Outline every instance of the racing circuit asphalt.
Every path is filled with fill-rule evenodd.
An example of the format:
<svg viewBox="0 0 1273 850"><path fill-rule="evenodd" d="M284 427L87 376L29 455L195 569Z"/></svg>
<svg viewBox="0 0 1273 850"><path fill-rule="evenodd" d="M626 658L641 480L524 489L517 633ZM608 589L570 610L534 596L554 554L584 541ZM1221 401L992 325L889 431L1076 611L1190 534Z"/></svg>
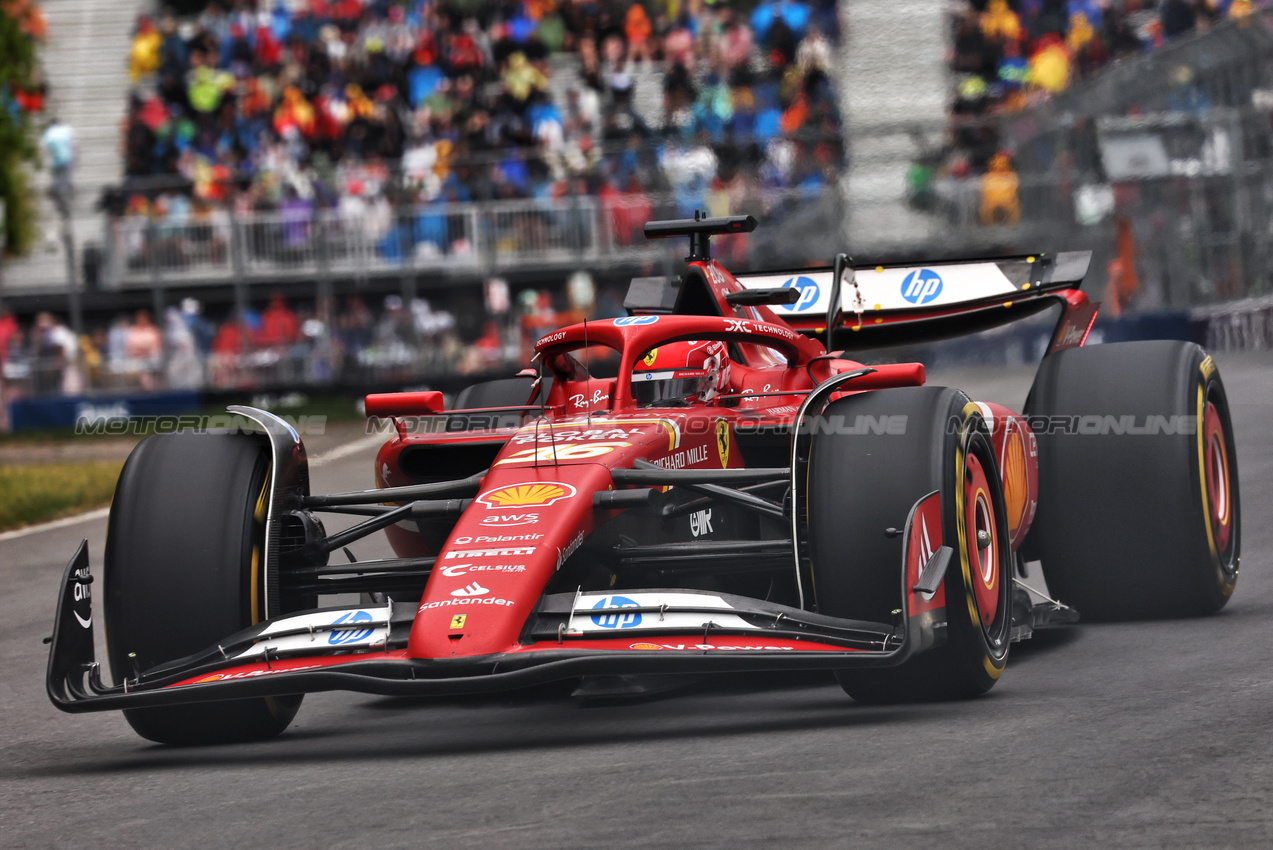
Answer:
<svg viewBox="0 0 1273 850"><path fill-rule="evenodd" d="M1265 847L1273 845L1273 368L1273 358L1218 357L1235 414L1244 524L1242 574L1233 600L1219 616L1195 620L1082 626L1015 647L1003 680L988 696L967 702L900 707L857 706L826 676L753 676L700 681L674 695L628 704L582 705L559 693L426 701L334 694L309 695L290 731L267 743L187 750L161 748L137 738L118 713L67 715L54 710L44 694L45 635L50 633L57 579L81 537L90 539L94 571L100 574L104 518L0 541L0 707L0 833L6 846L358 848L782 847ZM371 447L314 469L315 491L369 487ZM1020 406L1029 377L965 372L961 385L985 399ZM359 557L387 554L364 542Z"/></svg>

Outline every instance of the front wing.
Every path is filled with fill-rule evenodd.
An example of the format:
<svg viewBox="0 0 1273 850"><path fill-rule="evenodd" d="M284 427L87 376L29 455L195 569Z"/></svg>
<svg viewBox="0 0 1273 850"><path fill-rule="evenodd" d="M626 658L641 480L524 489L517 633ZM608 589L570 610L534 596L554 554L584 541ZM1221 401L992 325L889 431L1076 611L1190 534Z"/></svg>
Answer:
<svg viewBox="0 0 1273 850"><path fill-rule="evenodd" d="M57 708L72 713L336 690L383 695L449 695L503 691L587 675L701 673L894 666L944 640L944 611L933 607L915 563L899 571L905 608L892 624L847 621L727 594L702 594L672 608L668 604L600 609L589 599L564 594L544 596L528 627L525 642L498 654L458 658L411 658L405 648L416 605L391 604L378 608L328 609L290 614L255 625L202 652L124 677L120 685L106 686L94 651L88 553L86 541L67 565L59 593L46 680L47 693ZM647 628L612 634L575 626L575 617L630 617L639 613L651 620Z"/></svg>

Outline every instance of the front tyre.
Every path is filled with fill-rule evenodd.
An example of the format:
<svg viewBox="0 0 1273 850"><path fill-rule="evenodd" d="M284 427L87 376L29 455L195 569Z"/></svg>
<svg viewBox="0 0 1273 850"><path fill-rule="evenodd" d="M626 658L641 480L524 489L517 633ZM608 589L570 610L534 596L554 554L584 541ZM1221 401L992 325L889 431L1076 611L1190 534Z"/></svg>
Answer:
<svg viewBox="0 0 1273 850"><path fill-rule="evenodd" d="M123 468L112 503L104 564L106 636L109 661L116 682L162 663L200 651L264 618L265 601L262 590L264 528L268 496L269 454L260 438L241 434L182 433L152 435L137 446ZM294 718L302 698L297 695L125 710L123 715L138 734L158 743L188 745L258 740L280 734Z"/></svg>
<svg viewBox="0 0 1273 850"><path fill-rule="evenodd" d="M839 671L836 678L853 699L871 703L926 701L973 697L991 689L1006 665L1011 627L1011 559L1001 483L988 430L977 407L962 393L950 388L924 387L883 390L846 397L829 405L823 421L847 423L853 432L815 432L811 453L809 495L811 556L819 613L886 623L901 606L899 572L903 567L902 538L885 536L885 528L902 528L913 504L936 489L942 493L942 539L956 551L944 580L947 620L947 642L895 668ZM888 423L900 426L872 430L870 423Z"/></svg>

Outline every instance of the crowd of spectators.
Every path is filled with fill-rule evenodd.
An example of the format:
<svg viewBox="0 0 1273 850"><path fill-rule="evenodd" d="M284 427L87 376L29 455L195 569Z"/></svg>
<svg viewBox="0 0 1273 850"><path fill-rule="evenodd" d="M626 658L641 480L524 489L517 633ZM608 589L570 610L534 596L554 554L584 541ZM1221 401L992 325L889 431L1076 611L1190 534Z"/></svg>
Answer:
<svg viewBox="0 0 1273 850"><path fill-rule="evenodd" d="M230 311L219 323L205 317L198 300L186 298L179 307L167 307L160 326L143 308L76 335L60 317L41 311L25 326L8 310L0 314L0 366L7 397L58 395L76 396L104 392L148 392L164 389L240 389L325 385L372 376L409 377L443 366L446 371L481 371L494 363L468 356L456 333L453 315L433 309L421 298L407 303L398 295L386 296L379 312L373 312L362 297L351 296L332 306L313 303L295 310L282 295L275 294L263 310Z"/></svg>
<svg viewBox="0 0 1273 850"><path fill-rule="evenodd" d="M668 203L676 214L771 211L832 184L843 161L840 121L831 73L837 30L835 0L764 0L736 3L695 0L507 0L482 4L458 0L278 0L213 0L196 18L180 20L170 12L139 20L129 59L134 88L124 127L125 168L132 194L122 205L133 214L164 218L174 205L170 195L154 203L164 177L179 176L195 210L223 204L237 211L308 213L321 209L349 213L385 202L393 206L597 196L614 213L619 239L632 238L631 224L654 205Z"/></svg>
<svg viewBox="0 0 1273 850"><path fill-rule="evenodd" d="M1015 166L993 118L1000 115L1015 113L1067 89L1121 58L1136 56L1230 18L1242 18L1269 4L1268 0L968 0L953 14L950 66L955 75L956 90L951 111L952 127L948 145L916 162L910 176L911 200L922 207L934 202L933 189L943 178L976 179L981 186L978 216L983 223L1015 223L1019 215Z"/></svg>
<svg viewBox="0 0 1273 850"><path fill-rule="evenodd" d="M616 292L606 286L598 293L587 274L577 274L563 292L524 288L512 299L503 281L492 282L502 293L484 307L479 299L461 314L433 306L428 299L390 294L374 298L360 295L292 301L275 292L262 308L228 309L219 320L208 317L199 301L191 297L165 309L159 324L146 308L102 322L91 322L78 336L61 317L42 311L21 322L8 308L0 311L0 402L32 396L149 392L168 389L286 389L329 386L366 386L434 379L447 374L479 374L529 360L534 342L545 333L569 321L623 315Z"/></svg>

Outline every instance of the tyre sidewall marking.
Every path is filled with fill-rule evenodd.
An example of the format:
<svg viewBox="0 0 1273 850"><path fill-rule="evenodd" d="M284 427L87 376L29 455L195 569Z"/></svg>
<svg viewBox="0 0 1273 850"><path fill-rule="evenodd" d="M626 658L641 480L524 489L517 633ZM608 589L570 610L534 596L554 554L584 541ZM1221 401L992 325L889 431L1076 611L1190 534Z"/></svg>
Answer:
<svg viewBox="0 0 1273 850"><path fill-rule="evenodd" d="M1199 477L1198 483L1205 531L1209 553L1216 573L1218 589L1224 598L1230 598L1235 588L1237 576L1236 562L1231 570L1218 546L1211 518L1212 507L1207 485L1207 450L1206 411L1212 388L1216 383L1213 379L1216 369L1213 359L1208 354L1200 364L1196 381L1196 446ZM1225 473L1228 479L1230 536L1230 550L1236 552L1238 530L1233 519L1237 510L1236 502L1231 495L1236 480L1228 464L1231 456L1228 445L1230 437L1220 410L1220 406L1216 404L1216 412L1220 419L1220 431L1224 448Z"/></svg>
<svg viewBox="0 0 1273 850"><path fill-rule="evenodd" d="M1008 640L1002 640L1002 648L997 655L988 635L989 626L983 625L975 597L975 588L968 548L968 532L966 526L965 484L966 480L966 457L977 429L973 423L973 416L981 417L980 410L972 401L964 405L956 434L955 467L955 485L954 492L956 515L956 531L963 582L963 591L971 626L980 636L979 652L983 668L992 679L998 679L1006 663ZM1000 522L1003 518L998 513L1001 506L996 506L996 538L994 545L999 546L1005 530ZM1004 604L1001 588L1000 608ZM993 463L993 449L988 455ZM980 581L980 574L975 580Z"/></svg>

